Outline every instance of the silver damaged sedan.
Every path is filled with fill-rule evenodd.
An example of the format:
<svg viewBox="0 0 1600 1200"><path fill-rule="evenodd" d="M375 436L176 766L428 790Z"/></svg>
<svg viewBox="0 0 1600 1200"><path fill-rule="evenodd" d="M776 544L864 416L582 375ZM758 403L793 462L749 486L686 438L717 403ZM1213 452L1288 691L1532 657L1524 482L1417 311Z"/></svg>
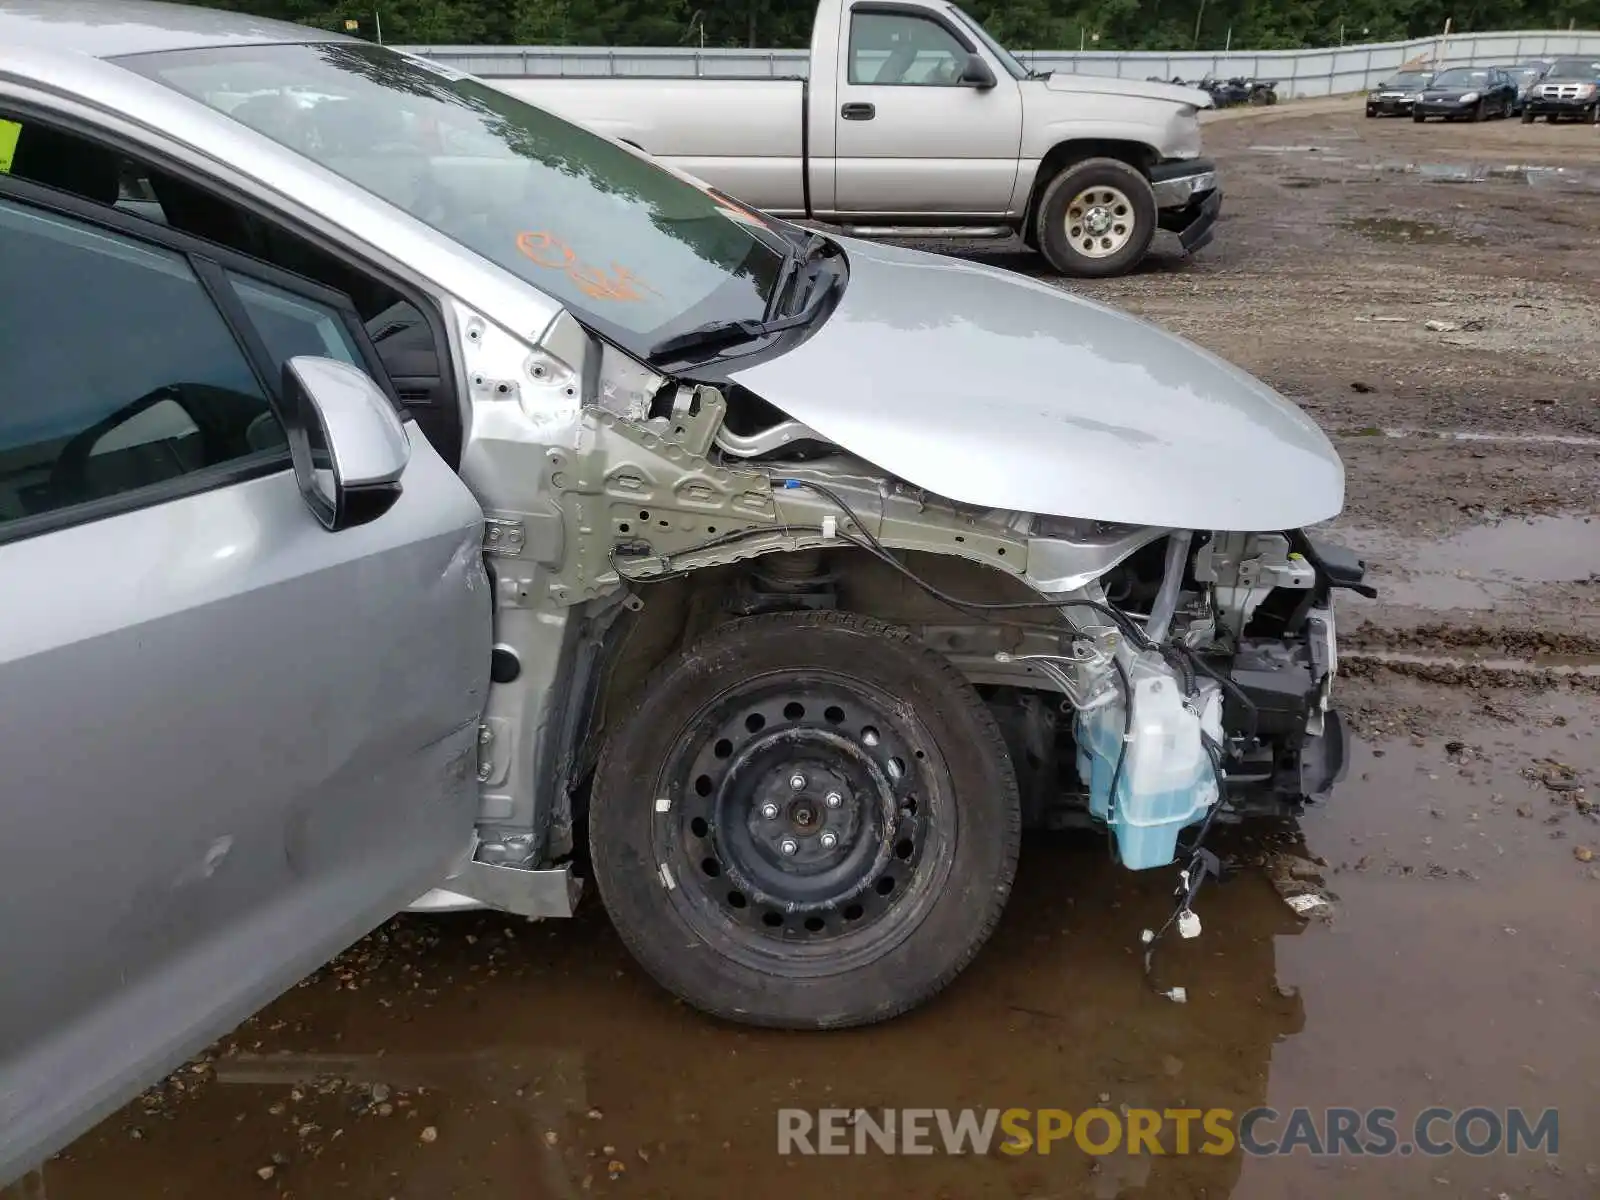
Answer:
<svg viewBox="0 0 1600 1200"><path fill-rule="evenodd" d="M1329 791L1344 770L1344 728L1332 704L1335 592L1366 589L1360 561L1305 529L1340 512L1344 468L1316 424L1256 379L1133 317L998 269L799 229L466 76L363 42L219 11L109 0L0 0L0 755L6 792L0 810L0 1182L15 1177L398 910L490 907L530 917L566 916L591 884L644 970L690 1004L732 1022L819 1029L885 1020L932 997L976 955L1007 900L1023 826L1099 828L1127 868L1204 876L1213 823L1290 810Z"/></svg>

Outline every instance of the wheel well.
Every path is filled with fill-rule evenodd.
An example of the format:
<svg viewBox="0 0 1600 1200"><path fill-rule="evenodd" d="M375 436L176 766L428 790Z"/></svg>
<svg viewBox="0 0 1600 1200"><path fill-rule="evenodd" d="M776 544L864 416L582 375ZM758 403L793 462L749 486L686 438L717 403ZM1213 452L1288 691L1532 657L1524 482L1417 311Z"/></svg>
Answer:
<svg viewBox="0 0 1600 1200"><path fill-rule="evenodd" d="M1032 246L1039 202L1050 181L1066 167L1089 158L1102 157L1118 159L1133 166L1146 175L1159 156L1152 147L1133 141L1110 139L1074 139L1057 144L1049 150L1041 161L1035 176L1022 224L1022 233L1025 243Z"/></svg>
<svg viewBox="0 0 1600 1200"><path fill-rule="evenodd" d="M606 645L596 703L588 728L580 732L579 741L597 745L617 713L627 711L662 663L718 626L757 613L825 608L844 610L906 626L971 623L972 613L944 604L862 549L771 553L727 566L704 568L684 577L643 587L638 594L644 604L619 622ZM1039 599L1024 583L998 569L946 554L912 551L899 555L906 566L947 594L978 603L1028 602Z"/></svg>

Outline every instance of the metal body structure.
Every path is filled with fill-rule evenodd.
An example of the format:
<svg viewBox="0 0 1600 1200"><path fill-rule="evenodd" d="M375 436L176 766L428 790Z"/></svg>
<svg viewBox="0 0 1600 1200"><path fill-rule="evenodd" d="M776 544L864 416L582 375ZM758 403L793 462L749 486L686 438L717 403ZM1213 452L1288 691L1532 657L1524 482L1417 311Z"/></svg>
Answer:
<svg viewBox="0 0 1600 1200"><path fill-rule="evenodd" d="M1221 197L1216 171L1202 156L1197 112L1211 103L1198 89L1100 76L1029 73L954 5L928 0L821 0L817 8L806 79L536 78L494 80L506 91L632 145L767 212L837 225L862 236L998 237L1020 232L1028 239L1045 187L1063 168L1089 157L1108 156L1129 162L1152 183L1161 224L1189 251L1209 242Z"/></svg>
<svg viewBox="0 0 1600 1200"><path fill-rule="evenodd" d="M487 906L535 917L569 915L578 896L573 857L588 791L607 742L650 695L652 670L708 633L747 617L838 609L840 629L914 649L923 681L966 699L963 729L1000 730L977 795L954 795L948 778L934 813L1022 785L1022 811L1050 825L1090 810L1083 789L1062 787L1075 710L1092 711L1117 696L1119 675L1184 688L1202 672L1229 678L1225 787L1191 787L1206 810L1246 811L1254 788L1273 809L1322 794L1342 765L1340 725L1328 702L1334 670L1332 591L1361 584L1359 566L1298 527L1333 515L1343 502L1342 467L1317 427L1257 382L1156 328L1010 275L804 232L663 175L641 156L564 124L559 188L589 177L569 166L585 154L676 210L713 213L713 248L753 228L750 244L787 246L782 272L810 314L765 333L753 316L697 351L685 313L662 312L673 337L642 339L590 302L625 292L626 279L550 270L547 243L517 239L503 254L444 231L439 197L408 210L400 163L433 171L436 185L462 179L472 218L495 211L477 181L532 160L506 123L554 120L520 105L465 129L476 155L397 143L375 164L362 140L348 161L320 142L289 145L296 123L328 90L482 115L489 90L449 74L412 75L412 60L329 34L235 15L158 4L0 0L0 120L22 129L0 202L52 228L102 230L100 244L134 246L116 261L176 256L161 278L192 271L217 305L290 437L295 470L275 442L242 478L142 491L129 511L68 507L59 524L0 521L0 564L11 584L0 639L7 870L0 924L13 963L0 985L0 1174L10 1175L105 1112L409 899L418 909ZM261 259L337 265L346 287L398 293L435 339L448 411L405 426L412 453L401 477L392 470L392 429L367 454L322 453L293 397L308 389L340 392L324 421L328 441L343 441L362 371L394 396L418 384L379 344L407 324ZM54 339L5 343L0 435L41 389L71 389L55 374ZM138 177L119 200L62 171L39 182L40 145ZM287 317L310 312L323 357L274 381ZM378 517L352 525L371 498L350 494L315 512L295 487L310 495L329 470L384 493ZM1103 807L1131 819L1157 776L1149 742ZM257 74L262 87L206 103L183 91L192 78ZM258 258L223 239L225 222L185 232L200 211L231 213L266 230L246 243ZM94 869L64 875L37 847L71 829ZM4 291L20 276L16 229L0 224L8 271L0 295L24 315L38 298ZM114 320L116 368L127 376L161 338L126 336ZM288 125L250 125L244 105L265 95ZM1181 705L1158 719L1177 724L1193 749L1199 724ZM313 62L324 92L294 83L293 70ZM67 291L61 304L88 303L100 289Z"/></svg>

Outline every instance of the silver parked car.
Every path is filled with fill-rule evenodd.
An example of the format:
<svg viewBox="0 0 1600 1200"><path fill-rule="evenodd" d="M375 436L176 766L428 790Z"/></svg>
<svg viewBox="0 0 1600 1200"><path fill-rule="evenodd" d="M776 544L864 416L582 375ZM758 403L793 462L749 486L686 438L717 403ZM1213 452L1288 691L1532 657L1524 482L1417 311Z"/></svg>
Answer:
<svg viewBox="0 0 1600 1200"><path fill-rule="evenodd" d="M369 44L229 13L109 0L0 0L0 761L6 786L0 814L0 1180L17 1175L398 909L488 906L537 918L571 913L581 877L594 879L621 937L660 982L705 1011L748 1023L817 1028L882 1020L927 999L972 960L1005 904L1023 824L1094 824L1130 869L1196 862L1213 820L1292 808L1328 790L1342 769L1332 592L1364 586L1359 562L1304 530L1342 507L1342 464L1317 425L1270 389L1199 349L1128 316L1025 278L966 262L806 233L481 83Z"/></svg>

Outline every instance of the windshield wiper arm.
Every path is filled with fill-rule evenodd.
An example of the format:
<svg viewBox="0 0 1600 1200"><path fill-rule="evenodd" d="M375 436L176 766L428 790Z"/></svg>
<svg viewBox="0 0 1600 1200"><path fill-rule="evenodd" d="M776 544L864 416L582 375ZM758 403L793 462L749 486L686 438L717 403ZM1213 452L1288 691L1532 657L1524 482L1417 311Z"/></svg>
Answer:
<svg viewBox="0 0 1600 1200"><path fill-rule="evenodd" d="M791 244L769 296L763 319L768 320L781 314L781 306L787 289L795 280L800 270L830 248L830 243L820 234L812 232L804 243L797 248Z"/></svg>
<svg viewBox="0 0 1600 1200"><path fill-rule="evenodd" d="M752 341L808 324L815 318L835 285L836 280L830 280L816 288L803 308L794 314L757 319L746 319L709 322L663 339L650 347L646 356L652 361L673 357L692 351L717 349Z"/></svg>

